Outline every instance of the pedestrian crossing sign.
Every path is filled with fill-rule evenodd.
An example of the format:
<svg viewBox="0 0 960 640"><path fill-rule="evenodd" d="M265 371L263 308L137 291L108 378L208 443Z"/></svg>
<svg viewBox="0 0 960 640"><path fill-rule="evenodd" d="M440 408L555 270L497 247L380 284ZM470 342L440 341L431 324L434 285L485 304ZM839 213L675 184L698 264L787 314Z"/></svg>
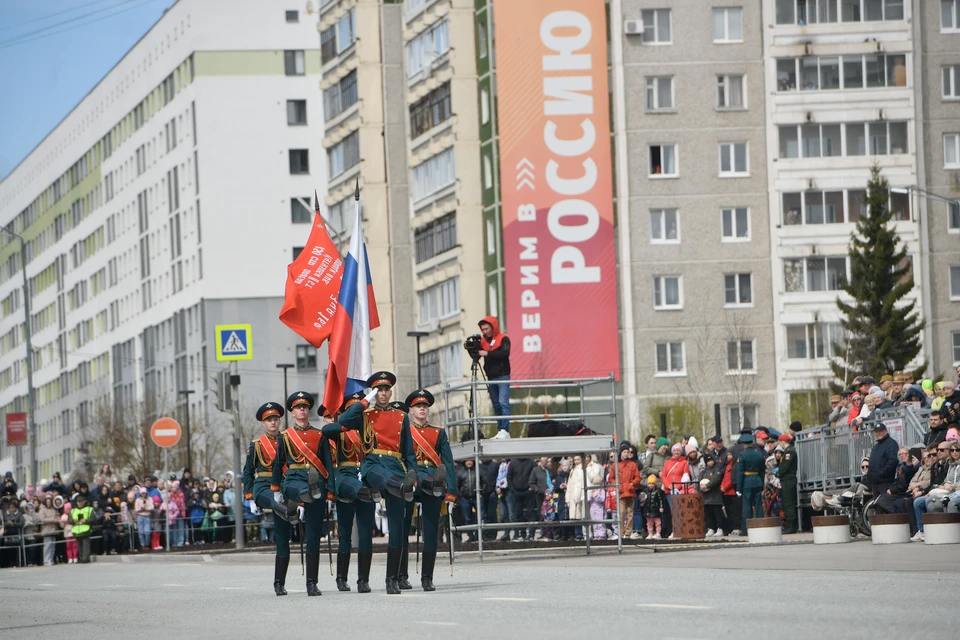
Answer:
<svg viewBox="0 0 960 640"><path fill-rule="evenodd" d="M230 324L228 325L216 325L215 328L217 349L216 354L217 361L228 361L249 360L253 359L252 329L250 324Z"/></svg>

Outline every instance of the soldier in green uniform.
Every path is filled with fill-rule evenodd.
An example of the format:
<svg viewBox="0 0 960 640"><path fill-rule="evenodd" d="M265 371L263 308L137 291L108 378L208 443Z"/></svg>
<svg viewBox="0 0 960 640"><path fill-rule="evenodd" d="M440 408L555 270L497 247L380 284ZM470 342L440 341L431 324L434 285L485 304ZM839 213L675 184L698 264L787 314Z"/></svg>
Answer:
<svg viewBox="0 0 960 640"><path fill-rule="evenodd" d="M285 502L289 510L298 503L303 504L304 539L307 547L306 564L306 589L308 597L322 595L317 586L319 567L320 539L324 534L327 506L326 500L330 463L323 441L326 432L337 433L340 427L327 425L320 430L310 424L309 414L315 403L312 394L298 390L287 398L287 408L294 420L294 425L283 432L278 439L277 452L273 465L271 485L274 500L278 503ZM320 413L324 410L321 404Z"/></svg>
<svg viewBox="0 0 960 640"><path fill-rule="evenodd" d="M762 501L763 481L765 470L765 455L754 443L754 436L750 434L743 434L739 441L747 445L740 455L735 474L735 484L738 495L742 495L741 522L741 531L746 532L746 519L755 518L763 517Z"/></svg>
<svg viewBox="0 0 960 640"><path fill-rule="evenodd" d="M349 569L352 541L352 526L355 518L358 526L358 573L357 590L361 593L370 593L369 574L372 558L372 533L374 517L374 501L379 501L379 496L362 484L359 475L364 455L360 432L363 422L363 413L376 392L366 395L361 391L348 396L335 423L340 429L338 434L329 434L326 440L330 459L333 463L338 533L338 542L336 585L339 591L351 591L346 579Z"/></svg>
<svg viewBox="0 0 960 640"><path fill-rule="evenodd" d="M789 433L784 433L777 439L786 444L777 472L781 482L781 492L784 515L784 524L783 533L788 534L796 533L798 529L797 496L797 453L793 443L793 435Z"/></svg>
<svg viewBox="0 0 960 640"><path fill-rule="evenodd" d="M424 591L434 591L433 574L438 545L441 505L445 499L450 505L457 500L456 473L447 435L442 427L432 426L429 422L429 409L434 403L434 396L423 388L408 394L406 404L409 408L410 431L416 455L417 487L415 499L421 506L420 525L423 537L423 553L421 573L421 583ZM405 530L399 576L400 589L411 588L408 579L408 535L412 518L414 503L408 503L405 514Z"/></svg>
<svg viewBox="0 0 960 640"><path fill-rule="evenodd" d="M391 372L381 371L372 375L367 384L376 390L376 404L365 411L361 440L363 444L364 458L361 467L361 478L370 489L385 495L389 533L386 575L386 590L388 594L399 594L398 576L404 531L404 503L413 500L416 477L416 465L408 418L406 414L389 406L393 386L397 379Z"/></svg>
<svg viewBox="0 0 960 640"><path fill-rule="evenodd" d="M264 426L264 433L249 443L242 478L245 499L252 499L258 508L272 511L275 517L274 522L273 537L276 547L274 589L277 596L287 595L285 588L285 578L289 562L290 552L291 519L296 523L296 515L288 513L286 505L275 501L270 489L272 474L273 461L276 456L281 418L284 414L284 409L276 402L267 402L256 411L256 419Z"/></svg>

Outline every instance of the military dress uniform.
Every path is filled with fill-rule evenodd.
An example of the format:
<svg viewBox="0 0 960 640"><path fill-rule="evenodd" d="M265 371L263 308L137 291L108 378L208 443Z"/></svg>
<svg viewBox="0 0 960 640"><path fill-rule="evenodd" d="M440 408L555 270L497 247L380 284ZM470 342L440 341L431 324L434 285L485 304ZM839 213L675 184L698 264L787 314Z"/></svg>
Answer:
<svg viewBox="0 0 960 640"><path fill-rule="evenodd" d="M364 454L360 473L364 483L372 490L385 495L389 533L386 575L386 589L389 594L400 594L397 582L404 529L404 502L412 501L416 475L416 463L407 414L387 406L372 406L365 411L361 438ZM368 381L368 386L376 389L383 386L392 387L397 379L392 373L382 371L374 374Z"/></svg>
<svg viewBox="0 0 960 640"><path fill-rule="evenodd" d="M784 449L778 469L778 476L781 482L781 493L784 515L784 533L794 533L798 532L797 507L797 453L791 437L787 442L788 446Z"/></svg>
<svg viewBox="0 0 960 640"><path fill-rule="evenodd" d="M368 405L361 391L348 397L343 406L342 411L335 423L340 427L339 433L328 435L327 444L334 469L333 473L335 504L337 515L338 541L336 584L339 591L349 591L347 576L349 569L352 541L352 526L355 518L358 526L358 573L357 590L361 593L370 593L369 574L372 558L372 533L374 517L374 493L360 481L360 467L364 458L364 454L360 431L363 423L363 411Z"/></svg>
<svg viewBox="0 0 960 640"><path fill-rule="evenodd" d="M303 503L304 537L307 549L306 560L306 588L308 596L322 595L317 586L319 567L320 539L324 534L327 512L326 496L328 488L330 462L323 441L327 432L336 433L339 427L327 425L320 429L309 425L294 425L283 431L278 439L277 454L273 462L271 489L274 493L280 492L288 505ZM287 411L302 405L312 409L315 401L311 394L300 391L290 395L287 400Z"/></svg>
<svg viewBox="0 0 960 640"><path fill-rule="evenodd" d="M286 595L285 580L290 554L290 538L292 528L285 505L276 503L271 492L271 481L273 474L273 461L276 456L278 437L272 437L265 433L249 443L242 478L245 499L252 499L261 510L271 510L274 514L273 538L276 548L274 585L275 593L279 596ZM278 403L266 402L256 412L256 421L262 421L272 416L284 416L284 410Z"/></svg>
<svg viewBox="0 0 960 640"><path fill-rule="evenodd" d="M427 424L420 426L411 421L410 428L416 459L417 485L415 499L421 506L420 526L423 538L423 555L421 573L421 583L424 591L434 591L433 574L438 545L441 507L445 497L451 502L457 497L456 470L445 429ZM403 544L399 574L400 589L411 589L408 579L408 540L415 503L407 503L405 511ZM419 404L434 405L434 398L429 391L421 389L413 392L406 397L406 405L411 408Z"/></svg>
<svg viewBox="0 0 960 640"><path fill-rule="evenodd" d="M742 495L741 524L741 531L746 533L746 519L755 518L763 517L762 501L763 481L766 469L765 464L765 455L755 446L751 445L744 449L740 455L736 472L735 483L738 490Z"/></svg>

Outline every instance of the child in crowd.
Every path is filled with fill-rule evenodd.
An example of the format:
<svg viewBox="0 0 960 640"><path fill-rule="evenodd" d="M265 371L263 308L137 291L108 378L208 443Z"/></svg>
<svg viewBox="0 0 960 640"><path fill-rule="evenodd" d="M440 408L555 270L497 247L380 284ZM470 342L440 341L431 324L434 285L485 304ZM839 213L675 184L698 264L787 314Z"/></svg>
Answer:
<svg viewBox="0 0 960 640"><path fill-rule="evenodd" d="M659 487L657 477L651 473L646 480L646 498L645 503L646 525L649 539L661 539L661 534L662 516L664 509L664 495L662 489Z"/></svg>

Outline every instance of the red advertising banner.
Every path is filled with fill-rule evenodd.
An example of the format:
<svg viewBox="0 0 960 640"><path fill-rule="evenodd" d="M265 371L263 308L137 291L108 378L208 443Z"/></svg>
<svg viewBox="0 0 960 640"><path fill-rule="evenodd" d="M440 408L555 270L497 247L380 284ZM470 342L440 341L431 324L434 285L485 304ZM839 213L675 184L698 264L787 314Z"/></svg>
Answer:
<svg viewBox="0 0 960 640"><path fill-rule="evenodd" d="M7 446L23 446L27 444L27 414L22 412L15 413L6 413L6 436Z"/></svg>
<svg viewBox="0 0 960 640"><path fill-rule="evenodd" d="M506 313L511 341L511 376L518 378L585 377L620 375L616 258L613 222L612 177L607 72L606 20L604 0L494 0Z"/></svg>

